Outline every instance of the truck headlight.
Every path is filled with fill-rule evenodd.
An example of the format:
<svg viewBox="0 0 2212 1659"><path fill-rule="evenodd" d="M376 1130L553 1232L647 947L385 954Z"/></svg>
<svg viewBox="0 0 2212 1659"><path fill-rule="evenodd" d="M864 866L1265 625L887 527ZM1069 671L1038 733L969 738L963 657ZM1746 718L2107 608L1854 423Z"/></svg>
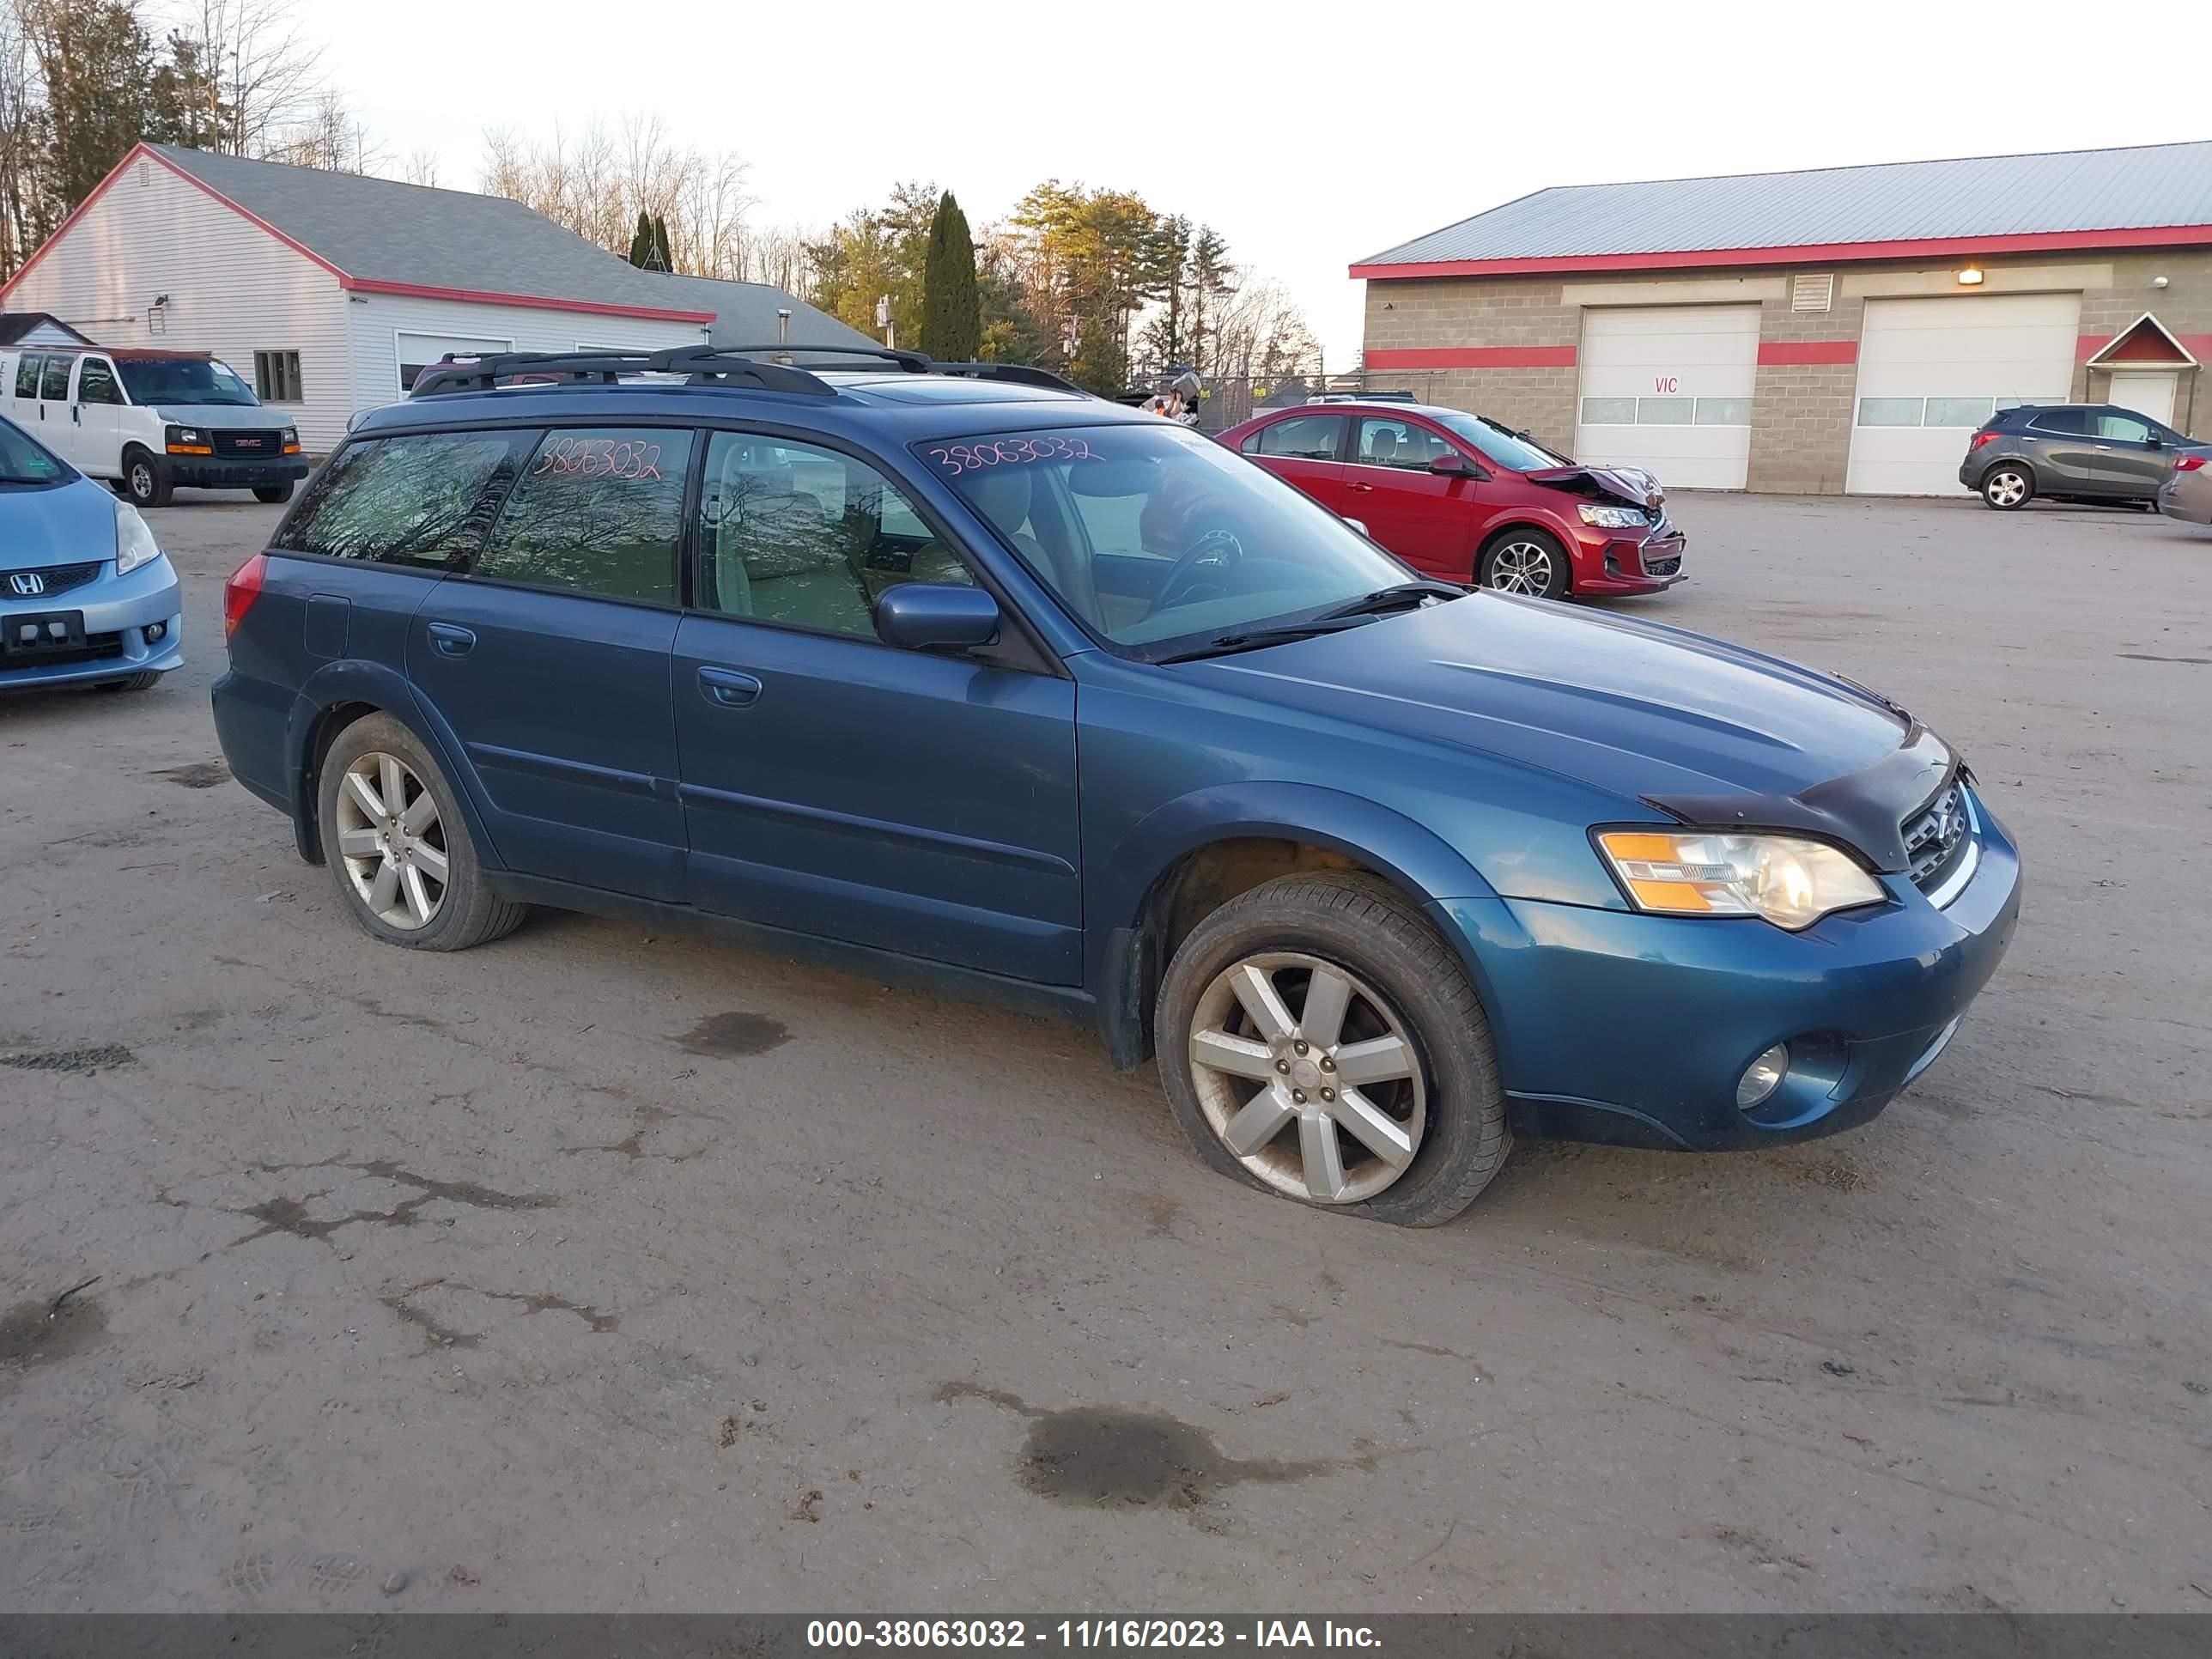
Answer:
<svg viewBox="0 0 2212 1659"><path fill-rule="evenodd" d="M1578 513L1583 523L1593 527L1623 529L1645 527L1649 521L1645 514L1636 507L1587 503L1578 504Z"/></svg>
<svg viewBox="0 0 2212 1659"><path fill-rule="evenodd" d="M1601 832L1595 841L1632 902L1640 911L1677 915L1721 916L1757 915L1788 931L1799 931L1834 911L1881 902L1886 894L1878 881L1844 854L1822 842L1777 835L1635 830Z"/></svg>
<svg viewBox="0 0 2212 1659"><path fill-rule="evenodd" d="M161 557L162 553L149 526L137 509L127 502L118 501L115 505L116 560L117 575L122 576Z"/></svg>

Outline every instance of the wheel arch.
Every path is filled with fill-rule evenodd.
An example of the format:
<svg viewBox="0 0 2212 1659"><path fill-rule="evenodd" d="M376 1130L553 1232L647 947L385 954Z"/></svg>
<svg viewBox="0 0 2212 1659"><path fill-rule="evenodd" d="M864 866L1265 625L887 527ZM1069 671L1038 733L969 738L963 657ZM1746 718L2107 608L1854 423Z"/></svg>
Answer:
<svg viewBox="0 0 2212 1659"><path fill-rule="evenodd" d="M2033 463L2019 456L2001 456L1989 461L1978 475L1975 488L1978 494L1985 489L1990 477L2002 467L2011 467L2023 473L2027 479L2031 493L2039 493L2039 480Z"/></svg>
<svg viewBox="0 0 2212 1659"><path fill-rule="evenodd" d="M1567 570L1566 593L1575 592L1577 585L1575 559L1577 544L1574 538L1558 525L1526 508L1512 510L1509 516L1486 531L1477 544L1469 574L1471 583L1480 584L1482 562L1494 547L1516 532L1535 531L1541 533L1559 548Z"/></svg>
<svg viewBox="0 0 2212 1659"><path fill-rule="evenodd" d="M301 856L312 864L323 864L319 821L319 775L325 757L341 732L363 718L381 713L397 720L430 753L453 787L481 863L489 869L501 869L479 804L477 781L455 737L420 702L405 679L389 667L356 659L330 662L316 671L300 688L288 726L287 742L295 842Z"/></svg>
<svg viewBox="0 0 2212 1659"><path fill-rule="evenodd" d="M1094 930L1089 981L1095 992L1100 1033L1114 1064L1128 1070L1152 1054L1152 1003L1174 949L1207 914L1264 881L1302 870L1340 869L1372 873L1424 907L1437 898L1494 897L1493 890L1465 857L1425 826L1373 801L1315 786L1284 783L1255 783L1196 791L1158 807L1124 838L1092 893L1103 926Z"/></svg>

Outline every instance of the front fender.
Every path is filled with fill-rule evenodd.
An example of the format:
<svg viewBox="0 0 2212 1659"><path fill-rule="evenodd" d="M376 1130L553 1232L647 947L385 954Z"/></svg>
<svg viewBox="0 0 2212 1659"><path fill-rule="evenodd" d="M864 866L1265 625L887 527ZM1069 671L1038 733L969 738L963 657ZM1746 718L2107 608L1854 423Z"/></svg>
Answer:
<svg viewBox="0 0 2212 1659"><path fill-rule="evenodd" d="M454 788L464 818L481 861L488 868L502 868L480 807L477 782L454 735L400 673L375 662L350 659L327 662L315 670L301 686L287 720L286 743L296 840L301 854L312 862L321 862L316 769L321 736L328 712L345 704L368 705L398 721L428 750Z"/></svg>
<svg viewBox="0 0 2212 1659"><path fill-rule="evenodd" d="M1322 848L1371 869L1420 903L1447 898L1489 899L1497 895L1464 856L1425 826L1370 799L1316 785L1284 781L1243 781L1205 786L1164 803L1137 823L1109 854L1091 884L1085 980L1097 999L1101 1033L1116 1064L1133 1066L1147 1054L1145 1001L1163 963L1154 960L1149 902L1162 878L1186 856L1211 843L1246 837L1291 841ZM1454 947L1468 957L1465 940L1453 939Z"/></svg>

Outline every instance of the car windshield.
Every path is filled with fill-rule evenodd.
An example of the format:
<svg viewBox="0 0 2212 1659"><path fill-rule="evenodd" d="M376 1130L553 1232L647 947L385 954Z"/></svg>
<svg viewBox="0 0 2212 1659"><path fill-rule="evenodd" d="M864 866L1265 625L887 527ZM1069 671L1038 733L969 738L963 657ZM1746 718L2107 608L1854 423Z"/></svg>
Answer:
<svg viewBox="0 0 2212 1659"><path fill-rule="evenodd" d="M1457 435L1477 447L1488 459L1516 471L1536 471L1573 463L1532 440L1484 416L1458 412L1438 412L1434 417Z"/></svg>
<svg viewBox="0 0 2212 1659"><path fill-rule="evenodd" d="M64 482L71 476L70 468L14 424L0 419L0 487L41 487Z"/></svg>
<svg viewBox="0 0 2212 1659"><path fill-rule="evenodd" d="M914 447L921 459L952 488L1093 633L1124 653L1150 659L1170 655L1194 641L1306 617L1410 580L1408 569L1299 491L1207 439L1167 422L1152 422L927 441Z"/></svg>
<svg viewBox="0 0 2212 1659"><path fill-rule="evenodd" d="M202 358L123 358L116 366L133 403L141 405L175 404L252 406L258 403L253 392L234 372L220 362Z"/></svg>

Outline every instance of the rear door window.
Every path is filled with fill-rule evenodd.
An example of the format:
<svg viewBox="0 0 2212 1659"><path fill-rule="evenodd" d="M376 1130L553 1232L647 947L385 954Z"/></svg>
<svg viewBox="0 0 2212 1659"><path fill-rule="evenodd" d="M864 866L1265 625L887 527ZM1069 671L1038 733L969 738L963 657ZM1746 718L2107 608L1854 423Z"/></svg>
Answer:
<svg viewBox="0 0 2212 1659"><path fill-rule="evenodd" d="M689 429L594 428L547 432L518 477L474 567L476 574L497 580L662 605L675 605L678 598L678 554L694 434Z"/></svg>
<svg viewBox="0 0 2212 1659"><path fill-rule="evenodd" d="M2029 430L2055 434L2074 436L2087 435L2090 429L2088 411L2076 407L2047 410L2035 415L2029 422Z"/></svg>
<svg viewBox="0 0 2212 1659"><path fill-rule="evenodd" d="M33 398L38 397L44 357L39 354L26 353L18 361L13 392L17 398Z"/></svg>
<svg viewBox="0 0 2212 1659"><path fill-rule="evenodd" d="M447 570L465 569L481 546L486 528L538 434L533 431L417 434L350 442L326 464L274 544L283 550Z"/></svg>
<svg viewBox="0 0 2212 1659"><path fill-rule="evenodd" d="M72 360L65 356L49 356L45 359L40 395L43 400L66 401L68 394L68 386Z"/></svg>
<svg viewBox="0 0 2212 1659"><path fill-rule="evenodd" d="M1338 458L1347 419L1340 414L1294 416L1267 425L1244 445L1244 453L1286 459L1333 462Z"/></svg>

